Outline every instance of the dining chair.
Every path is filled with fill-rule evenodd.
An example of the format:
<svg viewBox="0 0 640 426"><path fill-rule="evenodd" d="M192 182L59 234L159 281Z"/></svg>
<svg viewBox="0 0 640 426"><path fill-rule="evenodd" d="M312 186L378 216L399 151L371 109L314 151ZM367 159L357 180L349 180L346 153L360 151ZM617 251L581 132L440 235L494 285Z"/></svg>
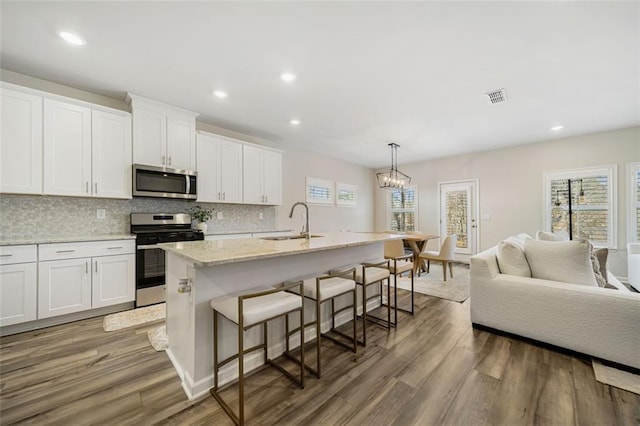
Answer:
<svg viewBox="0 0 640 426"><path fill-rule="evenodd" d="M449 267L450 277L453 278L452 267L453 258L457 242L457 235L453 234L446 237L442 244L439 252L433 251L425 251L420 254L419 259L427 261L427 273L429 273L430 263L431 261L440 262L443 264L443 271L444 281L447 281L447 266Z"/></svg>

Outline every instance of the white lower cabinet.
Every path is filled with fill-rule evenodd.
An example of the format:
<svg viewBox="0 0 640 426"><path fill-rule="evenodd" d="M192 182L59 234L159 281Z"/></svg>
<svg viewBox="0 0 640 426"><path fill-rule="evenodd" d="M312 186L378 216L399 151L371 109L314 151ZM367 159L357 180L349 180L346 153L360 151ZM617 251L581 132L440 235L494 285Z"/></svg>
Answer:
<svg viewBox="0 0 640 426"><path fill-rule="evenodd" d="M38 286L38 319L61 315L133 301L135 297L135 242L131 240L46 244L39 245L40 256Z"/></svg>
<svg viewBox="0 0 640 426"><path fill-rule="evenodd" d="M0 246L0 326L7 326L37 319L37 245Z"/></svg>
<svg viewBox="0 0 640 426"><path fill-rule="evenodd" d="M135 255L120 255L118 256L109 256L94 258L93 261L92 284L92 308L102 307L131 301L135 299Z"/></svg>
<svg viewBox="0 0 640 426"><path fill-rule="evenodd" d="M38 319L46 318L91 309L91 281L90 258L75 259L43 262L39 262L38 305Z"/></svg>

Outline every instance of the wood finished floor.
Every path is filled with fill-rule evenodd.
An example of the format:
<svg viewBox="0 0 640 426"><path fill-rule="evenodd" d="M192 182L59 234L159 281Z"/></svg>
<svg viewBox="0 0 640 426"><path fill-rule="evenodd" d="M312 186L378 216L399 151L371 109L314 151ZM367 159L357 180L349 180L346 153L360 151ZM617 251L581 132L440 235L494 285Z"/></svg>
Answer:
<svg viewBox="0 0 640 426"><path fill-rule="evenodd" d="M519 340L472 329L469 320L469 301L461 304L417 294L415 317L402 315L399 328L389 333L372 325L367 348L354 355L328 342L324 343L324 374L320 381L309 376L303 391L270 368L247 379L247 416L249 424L262 425L485 425L518 425L539 424L562 425L640 425L640 396L595 381L590 361ZM79 425L88 424L128 425L167 424L231 425L230 421L210 396L189 402L181 389L179 380L164 352L155 352L147 342L146 332L150 325L109 333L103 332L101 317L0 339L0 423ZM234 399L233 387L224 392L227 398Z"/></svg>

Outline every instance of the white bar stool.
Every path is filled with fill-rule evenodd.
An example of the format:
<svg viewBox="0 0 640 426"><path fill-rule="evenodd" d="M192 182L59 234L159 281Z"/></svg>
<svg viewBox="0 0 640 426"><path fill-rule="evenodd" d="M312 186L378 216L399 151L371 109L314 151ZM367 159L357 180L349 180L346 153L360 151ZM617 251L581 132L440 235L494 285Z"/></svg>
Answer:
<svg viewBox="0 0 640 426"><path fill-rule="evenodd" d="M304 297L315 302L316 320L304 324L303 328L310 326L315 326L316 334L316 366L315 370L307 365L304 366L320 379L321 375L321 338L323 337L356 353L357 353L357 314L356 283L355 278L356 272L356 268L351 268L337 275L325 275L303 279L303 285ZM353 314L353 335L350 336L336 329L335 324L335 316L340 313L352 308ZM321 333L322 317L321 310L323 303L331 301L331 328L325 333ZM335 306L335 299L346 294L352 294L352 304L341 308L336 311ZM352 344L348 344L343 341L336 338L328 333L335 334L352 342ZM297 293L297 289L295 287L293 291ZM296 332L292 329L291 334Z"/></svg>
<svg viewBox="0 0 640 426"><path fill-rule="evenodd" d="M355 266L356 270L355 280L358 285L362 286L362 299L363 339L360 343L366 347L366 323L369 321L388 330L395 325L391 322L390 287L390 281L389 260L385 260L381 262L369 263L364 263ZM387 320L371 315L367 315L367 302L375 298L380 297L382 303L383 280L387 280L387 304L381 304L387 307ZM379 295L367 296L367 287L375 284L379 284ZM354 266L349 266L329 271L331 275L339 275L345 272L345 269Z"/></svg>
<svg viewBox="0 0 640 426"><path fill-rule="evenodd" d="M214 385L210 390L211 395L215 398L236 425L244 425L244 355L252 351L264 349L264 363L274 367L302 388L304 388L304 345L300 344L300 355L299 359L300 371L298 378L268 358L267 324L269 320L284 316L286 325L287 357L293 357L289 352L289 314L300 312L301 323L304 316L304 303L301 295L303 282L298 282L277 288L255 289L240 295L231 295L213 299L210 303L213 310L213 322L214 338L213 353ZM218 374L220 367L238 358L238 371L239 405L237 416L219 393ZM238 353L220 361L218 359L218 318L220 314L237 325L238 337ZM244 331L258 325L262 325L263 335L263 343L244 350ZM287 292L296 288L300 291L298 295Z"/></svg>
<svg viewBox="0 0 640 426"><path fill-rule="evenodd" d="M405 254L402 240L394 240L390 241L385 241L384 250L384 258L390 260L390 272L394 277L394 324L397 324L397 311L400 310L408 313L414 316L414 285L413 260L414 254ZM397 300L397 283L398 277L407 272L410 274L411 282L411 301L409 309L402 308L398 307Z"/></svg>

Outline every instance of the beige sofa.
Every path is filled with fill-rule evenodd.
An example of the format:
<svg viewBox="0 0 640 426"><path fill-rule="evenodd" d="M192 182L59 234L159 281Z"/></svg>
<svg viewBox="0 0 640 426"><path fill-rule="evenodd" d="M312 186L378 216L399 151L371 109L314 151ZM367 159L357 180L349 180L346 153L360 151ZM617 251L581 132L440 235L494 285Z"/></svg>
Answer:
<svg viewBox="0 0 640 426"><path fill-rule="evenodd" d="M640 370L640 293L629 292L612 274L608 273L609 283L621 289L613 289L504 274L500 272L496 255L499 247L495 246L471 258L470 287L471 320L474 326L483 326L532 339L634 368Z"/></svg>

